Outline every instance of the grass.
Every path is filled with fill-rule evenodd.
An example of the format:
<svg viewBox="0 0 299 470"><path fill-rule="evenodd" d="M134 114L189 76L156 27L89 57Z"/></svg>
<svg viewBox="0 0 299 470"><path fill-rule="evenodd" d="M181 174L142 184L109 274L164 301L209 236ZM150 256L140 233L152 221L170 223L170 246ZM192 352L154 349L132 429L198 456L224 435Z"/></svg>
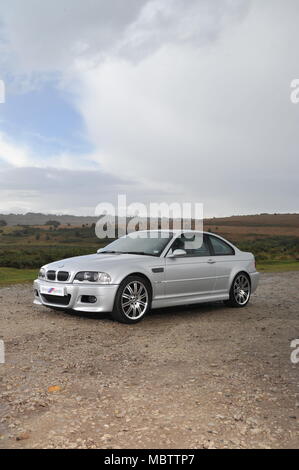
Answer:
<svg viewBox="0 0 299 470"><path fill-rule="evenodd" d="M20 269L12 268L0 267L0 286L4 286L19 283L29 282L32 281L37 278L38 269Z"/></svg>
<svg viewBox="0 0 299 470"><path fill-rule="evenodd" d="M79 226L60 226L56 229L48 226L31 226L25 225L0 227L0 286L31 281L35 278L40 267L51 262L71 257L95 253L97 249L104 246L112 240L101 240L96 237L94 225L85 225ZM299 215L280 215L270 216L265 214L260 216L233 217L228 219L210 219L211 229L228 239L242 250L254 253L257 263L257 269L261 272L276 272L299 271L298 255L299 251ZM295 233L290 233L287 228L290 224ZM278 224L279 231L273 229L272 224ZM233 222L234 226L224 225L225 222ZM257 221L264 227L258 227ZM248 225L244 224L248 218Z"/></svg>
<svg viewBox="0 0 299 470"><path fill-rule="evenodd" d="M257 270L261 272L281 272L294 271L298 271L299 269L299 261L287 260L274 260L272 261L266 261L257 263Z"/></svg>
<svg viewBox="0 0 299 470"><path fill-rule="evenodd" d="M30 282L37 278L38 269L18 269L14 268L0 267L0 286L5 286L18 283ZM261 272L278 272L295 271L299 270L299 262L290 260L276 260L270 261L257 263L257 270Z"/></svg>

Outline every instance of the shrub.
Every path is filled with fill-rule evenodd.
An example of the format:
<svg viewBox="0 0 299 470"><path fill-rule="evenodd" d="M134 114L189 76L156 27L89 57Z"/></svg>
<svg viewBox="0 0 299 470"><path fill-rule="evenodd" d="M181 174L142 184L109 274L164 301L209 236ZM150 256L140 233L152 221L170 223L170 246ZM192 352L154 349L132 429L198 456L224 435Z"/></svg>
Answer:
<svg viewBox="0 0 299 470"><path fill-rule="evenodd" d="M56 228L61 225L59 221L55 220L51 220L47 221L44 225L47 225L52 226Z"/></svg>

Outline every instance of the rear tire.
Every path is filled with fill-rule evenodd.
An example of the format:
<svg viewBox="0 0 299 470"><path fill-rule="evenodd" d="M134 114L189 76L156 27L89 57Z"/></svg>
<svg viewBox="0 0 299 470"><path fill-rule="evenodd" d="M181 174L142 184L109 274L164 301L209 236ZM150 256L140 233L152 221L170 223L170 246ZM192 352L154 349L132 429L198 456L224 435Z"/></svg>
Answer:
<svg viewBox="0 0 299 470"><path fill-rule="evenodd" d="M249 276L243 272L239 272L235 277L232 283L230 291L229 298L225 303L230 306L236 308L241 308L245 307L248 303L250 299L251 293L251 285Z"/></svg>
<svg viewBox="0 0 299 470"><path fill-rule="evenodd" d="M141 321L150 309L152 293L150 284L147 280L140 276L134 275L130 275L121 282L115 298L114 307L111 315L114 320L122 323L133 324Z"/></svg>

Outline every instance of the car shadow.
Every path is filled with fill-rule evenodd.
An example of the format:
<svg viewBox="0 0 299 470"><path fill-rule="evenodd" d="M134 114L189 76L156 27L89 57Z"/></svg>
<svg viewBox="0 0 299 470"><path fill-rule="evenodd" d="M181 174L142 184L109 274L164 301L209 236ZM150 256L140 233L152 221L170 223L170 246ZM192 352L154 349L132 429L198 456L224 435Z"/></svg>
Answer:
<svg viewBox="0 0 299 470"><path fill-rule="evenodd" d="M209 302L205 303L189 304L177 306L160 308L154 309L148 313L153 317L159 315L163 316L170 315L190 314L197 313L201 314L208 313L215 311L222 310L227 306L221 301L215 302Z"/></svg>
<svg viewBox="0 0 299 470"><path fill-rule="evenodd" d="M184 305L179 306L167 307L155 309L150 310L146 316L147 318L151 318L153 319L158 316L165 318L176 315L177 316L192 314L197 313L201 315L225 309L225 304L221 301L213 302ZM112 320L111 314L109 312L91 313L79 311L60 309L56 308L55 311L56 314L65 315L76 318L92 320Z"/></svg>
<svg viewBox="0 0 299 470"><path fill-rule="evenodd" d="M97 320L104 320L111 319L109 312L96 312L96 313L80 311L75 310L65 309L57 307L53 308L51 308L51 312L57 316L64 316L78 318L82 319Z"/></svg>

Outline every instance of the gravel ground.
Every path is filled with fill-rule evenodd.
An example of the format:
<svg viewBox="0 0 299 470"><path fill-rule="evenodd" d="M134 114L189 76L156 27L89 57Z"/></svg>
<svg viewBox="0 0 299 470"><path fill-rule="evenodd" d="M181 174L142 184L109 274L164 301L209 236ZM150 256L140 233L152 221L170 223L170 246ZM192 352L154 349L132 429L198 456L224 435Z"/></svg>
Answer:
<svg viewBox="0 0 299 470"><path fill-rule="evenodd" d="M53 311L42 307L32 306L32 286L20 285L0 289L0 336L6 343L6 364L0 364L0 448L266 448L299 448L299 366L290 362L290 341L299 337L298 307L299 303L299 272L263 274L258 291L245 309L229 309L221 303L206 304L153 311L143 322L132 326L112 322L107 315L94 316Z"/></svg>

